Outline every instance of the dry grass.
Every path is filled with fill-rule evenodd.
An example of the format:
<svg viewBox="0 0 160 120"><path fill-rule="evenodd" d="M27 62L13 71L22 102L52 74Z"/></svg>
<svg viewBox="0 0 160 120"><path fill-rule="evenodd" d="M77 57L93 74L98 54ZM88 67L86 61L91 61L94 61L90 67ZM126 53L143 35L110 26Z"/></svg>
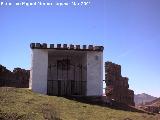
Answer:
<svg viewBox="0 0 160 120"><path fill-rule="evenodd" d="M103 107L95 105L91 105L71 100L61 97L50 96L34 93L27 89L7 88L2 87L4 88L0 88L0 120L19 120L46 120L44 119L51 120L160 120L158 115L151 115L140 113L123 111L121 110L116 110L105 107Z"/></svg>

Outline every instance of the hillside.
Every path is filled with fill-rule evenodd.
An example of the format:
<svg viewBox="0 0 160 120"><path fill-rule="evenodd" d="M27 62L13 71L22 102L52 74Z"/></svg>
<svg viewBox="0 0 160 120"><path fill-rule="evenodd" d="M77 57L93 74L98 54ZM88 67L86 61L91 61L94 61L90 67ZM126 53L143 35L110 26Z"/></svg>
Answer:
<svg viewBox="0 0 160 120"><path fill-rule="evenodd" d="M158 98L155 97L144 93L140 94L138 94L134 96L134 100L136 105L140 104L144 103L143 104L147 102L150 102Z"/></svg>
<svg viewBox="0 0 160 120"><path fill-rule="evenodd" d="M155 106L160 107L160 98L158 98L150 102L147 102L146 105Z"/></svg>
<svg viewBox="0 0 160 120"><path fill-rule="evenodd" d="M130 112L119 110L111 109L107 107L103 107L96 105L87 104L72 100L71 100L61 97L50 96L34 93L27 89L6 88L4 88L6 87L0 88L0 119L3 120L18 120L16 119L23 120L46 120L44 119L53 120L144 120L142 119L149 120L158 120L159 116L155 115L150 115L143 113Z"/></svg>

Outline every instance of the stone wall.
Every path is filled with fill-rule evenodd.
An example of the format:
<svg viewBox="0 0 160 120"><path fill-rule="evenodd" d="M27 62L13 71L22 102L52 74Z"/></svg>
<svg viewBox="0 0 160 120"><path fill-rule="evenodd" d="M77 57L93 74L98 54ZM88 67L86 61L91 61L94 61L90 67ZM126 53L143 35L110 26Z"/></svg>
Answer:
<svg viewBox="0 0 160 120"><path fill-rule="evenodd" d="M45 49L32 49L32 62L31 71L30 80L30 84L29 88L32 89L33 92L38 92L42 94L47 94L47 79L48 63L48 51Z"/></svg>
<svg viewBox="0 0 160 120"><path fill-rule="evenodd" d="M134 91L129 89L128 78L126 77L122 77L121 72L121 66L111 62L105 62L105 75L106 89L106 93L107 99L111 100L115 100L115 101L131 105L134 105Z"/></svg>
<svg viewBox="0 0 160 120"><path fill-rule="evenodd" d="M102 96L103 94L103 53L101 52L87 52L87 96Z"/></svg>
<svg viewBox="0 0 160 120"><path fill-rule="evenodd" d="M13 72L12 72L5 67L1 65L0 66L0 87L5 87L3 86L11 87L26 88L30 87L29 86L29 81L30 71L28 70L23 69L19 68L14 68Z"/></svg>

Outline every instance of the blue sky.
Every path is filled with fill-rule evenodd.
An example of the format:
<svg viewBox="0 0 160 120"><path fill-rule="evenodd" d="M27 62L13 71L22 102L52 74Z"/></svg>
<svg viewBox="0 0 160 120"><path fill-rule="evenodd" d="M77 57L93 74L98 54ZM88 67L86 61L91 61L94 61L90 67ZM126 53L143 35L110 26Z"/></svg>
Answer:
<svg viewBox="0 0 160 120"><path fill-rule="evenodd" d="M130 88L134 90L136 94L144 92L155 96L160 97L160 62L160 24L160 0L73 0L76 1L86 1L91 3L86 6L71 6L73 5L65 6L32 6L28 7L24 6L0 6L0 40L1 44L0 51L1 56L0 63L11 70L15 67L19 67L29 69L31 65L31 51L28 45L32 42L60 43L75 44L85 44L102 45L105 47L104 54L104 61L111 61L121 65L122 67L122 75L129 77ZM65 2L72 2L72 0L50 0L50 2ZM38 0L28 0L28 2L35 2ZM46 2L46 0L41 0L42 2ZM0 0L1 3L5 1ZM4 0L8 2L10 0Z"/></svg>

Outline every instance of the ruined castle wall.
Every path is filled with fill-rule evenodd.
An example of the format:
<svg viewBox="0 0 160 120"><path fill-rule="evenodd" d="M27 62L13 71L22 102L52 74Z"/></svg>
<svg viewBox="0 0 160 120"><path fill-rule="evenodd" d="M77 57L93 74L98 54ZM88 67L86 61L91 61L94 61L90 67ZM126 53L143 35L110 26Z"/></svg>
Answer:
<svg viewBox="0 0 160 120"><path fill-rule="evenodd" d="M10 71L5 67L1 65L0 66L0 87L5 87L3 86L11 87L26 88L30 87L29 86L29 75L30 77L29 72L31 71L19 68L14 68L13 72Z"/></svg>
<svg viewBox="0 0 160 120"><path fill-rule="evenodd" d="M134 105L134 91L129 89L128 78L126 77L122 77L121 74L121 66L113 63L111 62L106 62L105 65L105 74L106 90L106 94L107 98L111 100L112 99L114 99L116 101L127 104Z"/></svg>

